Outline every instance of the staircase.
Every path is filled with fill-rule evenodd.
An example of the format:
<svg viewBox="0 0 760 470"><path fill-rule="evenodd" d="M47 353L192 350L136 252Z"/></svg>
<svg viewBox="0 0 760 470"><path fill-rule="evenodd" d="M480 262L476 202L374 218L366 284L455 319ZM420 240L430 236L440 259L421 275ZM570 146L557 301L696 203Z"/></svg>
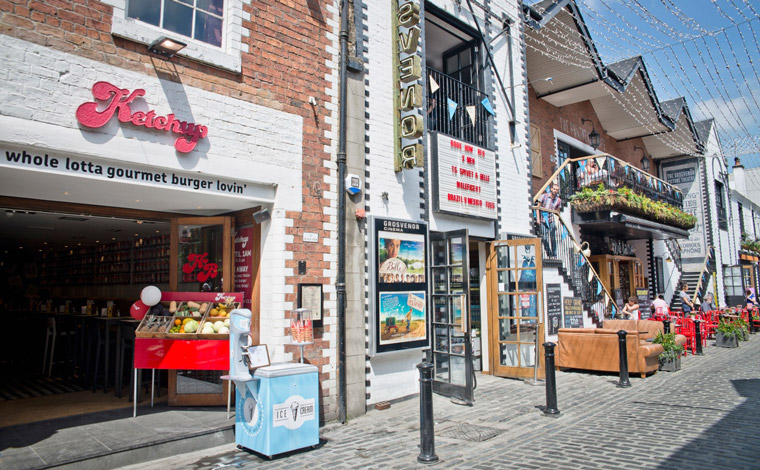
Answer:
<svg viewBox="0 0 760 470"><path fill-rule="evenodd" d="M709 282L715 272L714 255L714 247L710 246L700 271L682 271L676 291L671 299L670 306L672 311L674 308L681 309L682 305L680 297L680 288L685 282L688 286L687 292L697 308L695 300L699 297L700 301L704 299L704 295L709 286Z"/></svg>

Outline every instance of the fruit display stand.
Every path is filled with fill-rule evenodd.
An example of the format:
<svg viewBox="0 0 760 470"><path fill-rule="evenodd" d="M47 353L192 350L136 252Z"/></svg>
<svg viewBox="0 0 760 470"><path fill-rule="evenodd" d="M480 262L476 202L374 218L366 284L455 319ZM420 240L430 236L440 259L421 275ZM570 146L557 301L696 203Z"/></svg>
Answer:
<svg viewBox="0 0 760 470"><path fill-rule="evenodd" d="M147 314L136 331L134 354L135 397L137 396L138 370L145 369L162 369L170 371L169 382L169 405L212 405L223 404L226 396L229 411L229 385L223 382L223 393L194 393L184 397L177 393L177 370L186 371L229 371L229 335L225 333L201 334L203 322L210 320L217 321L227 319L223 317L210 317L211 306L226 302L229 307L227 314L234 308L238 308L243 302L243 293L191 292L162 292L160 304L175 302L179 305L189 302L201 303L205 302L209 304L208 312L193 317L200 323L195 332L173 333L169 331L178 317L176 312L157 321L157 327L151 323L153 315ZM136 416L136 400L134 400L133 416ZM151 407L153 404L153 390L151 396ZM170 322L164 319L169 318Z"/></svg>

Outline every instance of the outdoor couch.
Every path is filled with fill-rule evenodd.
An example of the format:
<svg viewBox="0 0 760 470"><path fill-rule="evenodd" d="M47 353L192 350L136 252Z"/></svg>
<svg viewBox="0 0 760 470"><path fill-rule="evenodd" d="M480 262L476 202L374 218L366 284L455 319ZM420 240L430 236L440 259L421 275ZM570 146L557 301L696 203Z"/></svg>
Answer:
<svg viewBox="0 0 760 470"><path fill-rule="evenodd" d="M645 320L605 320L602 328L559 328L556 367L611 372L619 372L619 340L616 331L623 330L627 331L627 356L629 373L645 376L658 370L658 356L664 351L662 345L646 341L656 336L657 332L664 330L661 322ZM685 342L686 337L676 339Z"/></svg>

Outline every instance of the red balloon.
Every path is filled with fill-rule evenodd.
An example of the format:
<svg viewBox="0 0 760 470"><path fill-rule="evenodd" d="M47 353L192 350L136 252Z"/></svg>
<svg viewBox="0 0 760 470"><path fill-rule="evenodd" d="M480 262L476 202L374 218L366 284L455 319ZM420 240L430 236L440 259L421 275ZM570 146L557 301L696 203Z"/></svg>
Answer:
<svg viewBox="0 0 760 470"><path fill-rule="evenodd" d="M147 313L150 308L141 301L142 300L138 300L134 303L133 303L130 309L130 313L133 318L137 320L142 320Z"/></svg>

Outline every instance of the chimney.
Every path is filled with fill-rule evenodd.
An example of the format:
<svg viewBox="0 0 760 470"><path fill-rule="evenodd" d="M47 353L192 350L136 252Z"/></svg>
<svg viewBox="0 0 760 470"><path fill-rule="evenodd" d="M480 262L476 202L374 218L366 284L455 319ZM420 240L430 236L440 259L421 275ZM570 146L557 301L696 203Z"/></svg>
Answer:
<svg viewBox="0 0 760 470"><path fill-rule="evenodd" d="M747 197L747 192L745 178L744 166L742 165L739 157L735 157L735 164L733 167L733 173L734 189L740 194Z"/></svg>

